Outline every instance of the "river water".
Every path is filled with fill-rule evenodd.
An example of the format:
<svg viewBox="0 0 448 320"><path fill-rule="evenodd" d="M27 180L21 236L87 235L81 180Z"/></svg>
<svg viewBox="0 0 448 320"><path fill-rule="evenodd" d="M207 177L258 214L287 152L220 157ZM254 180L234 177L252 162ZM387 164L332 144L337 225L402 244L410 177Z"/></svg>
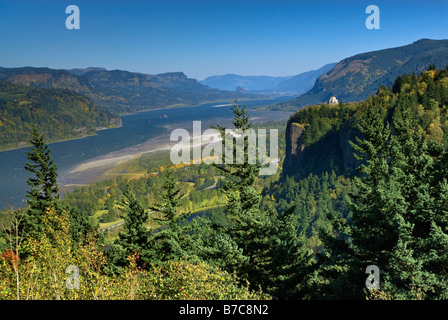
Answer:
<svg viewBox="0 0 448 320"><path fill-rule="evenodd" d="M170 132L176 128L183 128L191 132L193 121L201 121L203 131L213 125L220 124L229 128L233 117L228 100L221 103L209 103L194 107L188 107L156 110L140 112L134 114L122 116L122 127L118 128L98 131L96 135L74 140L59 142L50 144L51 154L58 168L58 185L77 184L77 175L70 172L82 165L96 162L106 159L111 159L141 152L152 150L170 142ZM23 206L26 192L29 188L26 182L30 175L24 168L27 159L25 153L29 148L22 148L13 150L0 152L0 208L12 206L17 207ZM284 97L273 100L263 100L242 102L240 103L247 106L247 111L254 123L286 119L290 117L290 112L279 112L250 110L256 106L261 106L288 99Z"/></svg>

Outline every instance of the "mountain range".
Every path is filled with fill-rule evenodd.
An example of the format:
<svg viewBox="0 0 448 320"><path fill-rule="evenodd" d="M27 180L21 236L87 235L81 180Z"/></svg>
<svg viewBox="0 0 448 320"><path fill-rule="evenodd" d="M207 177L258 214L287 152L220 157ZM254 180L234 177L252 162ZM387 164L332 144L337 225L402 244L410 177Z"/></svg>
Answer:
<svg viewBox="0 0 448 320"><path fill-rule="evenodd" d="M304 106L328 102L330 96L336 96L339 101L346 102L362 101L370 95L374 95L380 85L391 86L396 78L403 74L419 74L432 65L443 70L448 63L448 40L441 40L421 39L411 44L403 46L358 54L342 60L332 69L319 77L311 90L293 100L271 106L271 110L290 110L294 111Z"/></svg>
<svg viewBox="0 0 448 320"><path fill-rule="evenodd" d="M317 78L323 74L331 70L337 63L330 63L316 70L309 71L293 76L280 77L268 76L245 76L233 74L217 75L208 77L200 82L202 84L214 88L232 91L238 88L244 88L247 92L262 93L278 93L298 95L305 93L313 87Z"/></svg>
<svg viewBox="0 0 448 320"><path fill-rule="evenodd" d="M299 95L292 100L265 107L272 110L295 111L305 106L326 103L331 96L336 96L340 102L353 102L365 100L369 95L374 95L381 86L392 86L395 79L404 74L419 74L427 69L430 65L443 70L448 63L448 40L421 39L409 45L363 53L346 58L336 64L328 64L317 70L307 72L291 77L279 77L257 76L249 77L234 75L214 76L201 81L189 78L183 72L173 72L154 75L120 70L109 70L99 67L68 69L58 69L27 67L17 68L0 68L0 148L8 148L23 145L32 123L44 128L51 141L82 136L93 132L95 128L119 125L119 117L116 115L146 110L179 106L191 106L209 102L267 98L265 94L284 93ZM71 111L70 104L75 106Z"/></svg>

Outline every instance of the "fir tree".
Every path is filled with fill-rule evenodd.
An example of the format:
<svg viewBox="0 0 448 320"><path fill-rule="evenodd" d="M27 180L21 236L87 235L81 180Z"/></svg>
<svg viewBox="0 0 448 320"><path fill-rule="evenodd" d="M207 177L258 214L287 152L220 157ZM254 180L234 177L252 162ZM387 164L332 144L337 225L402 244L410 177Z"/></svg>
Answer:
<svg viewBox="0 0 448 320"><path fill-rule="evenodd" d="M155 252L156 260L163 262L171 260L177 260L181 258L186 258L190 256L189 250L190 242L183 223L189 214L188 213L178 214L179 201L181 196L179 187L175 178L172 170L168 169L163 172L163 189L162 202L158 205L150 208L156 213L160 213L160 217L153 216L151 219L160 225L153 239L151 246Z"/></svg>
<svg viewBox="0 0 448 320"><path fill-rule="evenodd" d="M358 169L361 175L354 180L360 192L351 195L348 205L352 216L351 223L335 222L336 230L345 234L348 238L335 238L328 235L324 237L327 253L320 258L322 278L328 281L323 294L331 298L363 298L366 293L369 298L415 299L447 299L447 275L442 265L447 263L447 236L446 168L443 164L445 157L443 146L426 142L409 108L399 105L393 110L392 131L388 124L384 125L384 114L380 107L371 106L367 109L359 127L364 139L357 138L357 144L352 144L358 158L363 161ZM380 291L367 291L364 285L366 277L365 268L372 264L379 267L381 278Z"/></svg>
<svg viewBox="0 0 448 320"><path fill-rule="evenodd" d="M110 262L110 272L114 272L119 271L128 264L128 257L137 253L139 258L137 262L141 268L143 267L151 261L153 254L150 244L152 233L146 226L148 219L148 212L137 199L135 195L128 185L126 185L123 195L122 205L123 207L123 213L121 216L124 220L124 228L123 232L120 232L117 240L111 245L111 249L108 254L108 258Z"/></svg>
<svg viewBox="0 0 448 320"><path fill-rule="evenodd" d="M259 174L260 164L257 160L254 164L249 162L250 151L249 144L249 137L252 124L249 120L249 115L245 112L246 107L241 107L236 101L232 109L234 114L233 125L235 131L244 137L242 162L226 163L226 155L222 154L223 160L221 165L215 165L224 173L223 190L227 197L226 216L229 222L223 230L237 246L247 259L240 259L241 264L235 268L240 277L247 280L255 288L259 286L268 292L284 297L295 294L300 295L297 285L305 279L299 279L303 274L303 270L308 267L311 260L310 254L304 247L304 240L297 235L297 226L294 222L297 218L289 212L279 216L276 211L271 209L264 211L260 210L261 198L260 192L255 189L254 184ZM226 135L226 128L217 125L221 134L223 146L226 146L226 139L233 139L231 135ZM231 148L224 151L233 153L235 159L239 151L236 144L232 143Z"/></svg>
<svg viewBox="0 0 448 320"><path fill-rule="evenodd" d="M26 163L25 169L31 173L32 175L27 182L31 189L27 193L29 208L24 216L23 225L24 232L28 235L34 237L39 236L42 230L42 216L51 203L58 199L57 171L57 167L52 157L50 148L45 144L43 135L33 126L30 151L26 153L29 162Z"/></svg>
<svg viewBox="0 0 448 320"><path fill-rule="evenodd" d="M70 221L69 232L74 243L77 243L86 238L87 234L94 231L93 227L90 223L86 214L75 207L69 206L63 203L59 198L57 180L57 167L51 155L51 150L45 143L43 134L39 133L33 126L30 151L26 153L28 160L25 167L32 175L27 182L31 190L27 192L28 202L29 206L25 212L21 228L25 235L29 237L39 238L42 233L42 218L48 208L53 207L60 214L68 214Z"/></svg>

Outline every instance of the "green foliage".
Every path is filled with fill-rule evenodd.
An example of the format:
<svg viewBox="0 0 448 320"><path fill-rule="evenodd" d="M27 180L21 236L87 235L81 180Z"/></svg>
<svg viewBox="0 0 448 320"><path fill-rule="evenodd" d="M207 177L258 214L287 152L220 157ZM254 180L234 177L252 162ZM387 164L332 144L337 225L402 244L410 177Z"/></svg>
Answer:
<svg viewBox="0 0 448 320"><path fill-rule="evenodd" d="M252 287L258 285L265 291L280 297L297 295L303 297L303 286L297 285L297 277L308 278L307 268L312 264L312 257L305 247L305 239L297 234L297 225L292 223L290 211L279 216L273 207L266 210L260 210L262 197L260 192L256 190L255 183L258 177L260 166L259 161L251 165L248 160L249 156L248 139L246 136L243 145L243 163L226 163L224 157L221 165L216 165L224 174L223 188L227 201L225 213L227 222L218 228L220 234L225 233L219 239L227 250L233 248L231 265L240 264L235 267L240 278L248 280ZM252 127L249 116L242 107L235 102L233 109L234 117L233 124L238 133L244 136ZM226 139L234 139L226 134L225 128L217 126L221 133L223 146L226 146ZM236 143L232 143L231 152L236 156Z"/></svg>
<svg viewBox="0 0 448 320"><path fill-rule="evenodd" d="M42 217L51 204L60 213L67 211L69 213L70 225L69 230L73 241L78 242L82 240L93 229L87 218L78 208L63 204L59 198L57 180L57 167L52 157L50 148L45 144L43 135L36 130L33 126L30 151L26 153L29 162L26 163L25 169L33 175L27 180L30 190L27 194L28 200L28 206L24 212L20 228L23 233L26 237L39 238L42 232Z"/></svg>
<svg viewBox="0 0 448 320"><path fill-rule="evenodd" d="M184 227L182 224L190 213L182 213L178 212L180 195L181 190L171 170L166 170L163 174L163 195L162 202L158 206L150 207L153 211L161 214L161 217L151 217L160 226L158 232L154 235L154 239L151 246L155 252L156 258L157 260L162 262L188 258L190 254L186 248L189 244L188 234L185 233Z"/></svg>
<svg viewBox="0 0 448 320"><path fill-rule="evenodd" d="M31 183L30 202L41 220L41 232L14 247L14 218L22 217L22 211L7 211L1 218L2 231L0 267L0 298L57 299L411 299L447 299L448 227L448 160L446 140L448 71L431 68L420 75L404 75L395 81L392 88L381 86L375 95L363 102L333 106L322 105L302 110L289 119L301 130L299 154L292 158L288 150L288 135L284 141L289 171L269 177L259 177L259 164L248 164L248 140L244 140L244 162L211 166L203 165L168 166L144 156L134 164L148 173L127 181L122 177L78 189L59 200L55 193L56 168L41 135L36 132L28 167L37 176ZM116 237L108 238L108 246L87 221L113 220L119 211L124 222ZM65 267L71 263L80 267L82 291L68 291L63 283ZM244 133L253 128L245 108L235 103L233 125ZM381 277L380 290L366 290L367 265L378 265ZM298 160L299 164L308 164L299 175L291 175L291 160ZM356 172L344 169L351 160ZM218 126L226 143L225 128Z"/></svg>
<svg viewBox="0 0 448 320"><path fill-rule="evenodd" d="M0 149L4 149L26 145L34 126L47 137L50 142L66 139L77 138L93 133L98 127L110 127L114 116L108 112L100 111L95 107L89 99L84 96L68 90L54 89L32 88L14 84L0 80Z"/></svg>
<svg viewBox="0 0 448 320"><path fill-rule="evenodd" d="M329 255L322 259L323 273L327 275L331 268L342 270L329 285L327 293L333 297L354 298L363 298L363 281L365 268L372 264L379 267L381 274L381 290L391 299L447 299L447 276L443 266L447 264L445 241L436 243L436 239L447 237L448 217L445 209L447 205L444 189L447 172L443 164L446 154L442 146L428 143L420 131L409 109L397 107L393 112L391 127L384 119L380 106L368 108L359 128L364 137L353 144L358 158L364 160L358 169L362 176L354 178L359 192L351 196L348 206L352 214L351 223L336 224L350 238L348 242L344 239L337 239L327 235L325 246ZM333 258L333 263L330 269L327 261Z"/></svg>
<svg viewBox="0 0 448 320"><path fill-rule="evenodd" d="M24 168L32 174L27 182L31 189L27 194L29 208L26 213L22 224L23 232L32 237L39 237L42 230L42 215L54 199L58 199L58 187L56 182L57 176L57 168L51 156L49 147L45 144L43 136L33 126L30 152L25 152L29 161Z"/></svg>
<svg viewBox="0 0 448 320"><path fill-rule="evenodd" d="M247 285L241 285L238 278L235 274L229 273L203 263L191 263L181 260L179 261L170 261L169 263L156 267L151 272L151 284L145 291L145 298L152 300L201 300L205 299L212 300L254 300L269 299L269 296L260 292L250 290Z"/></svg>

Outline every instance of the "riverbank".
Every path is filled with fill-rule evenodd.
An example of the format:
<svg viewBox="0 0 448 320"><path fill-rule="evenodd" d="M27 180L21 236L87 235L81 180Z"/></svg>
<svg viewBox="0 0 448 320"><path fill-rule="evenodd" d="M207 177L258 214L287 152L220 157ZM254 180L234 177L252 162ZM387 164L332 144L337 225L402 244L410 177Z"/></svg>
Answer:
<svg viewBox="0 0 448 320"><path fill-rule="evenodd" d="M131 165L143 155L154 154L154 156L166 159L167 164L171 163L168 153L172 150L179 152L181 148L190 148L190 155L193 137L181 143L174 141L172 143L166 135L162 135L149 140L144 143L102 156L88 161L76 166L60 176L58 183L61 191L64 192L77 187L97 182L113 179L120 175L129 178L133 178L147 174L147 170L132 170L132 172L127 172L127 166ZM215 134L203 136L202 146L211 143L208 141L213 141L213 143L217 143L222 140Z"/></svg>
<svg viewBox="0 0 448 320"><path fill-rule="evenodd" d="M100 131L113 129L117 129L121 127L121 125L117 126L105 127L104 126L96 128L93 133L87 134L83 134L76 137L67 138L59 139L50 139L45 143L49 145L53 144L75 140L78 140L86 138L95 136ZM31 146L31 143L22 141L22 142L0 146L0 153L3 152L16 150L28 148Z"/></svg>
<svg viewBox="0 0 448 320"><path fill-rule="evenodd" d="M110 153L100 157L87 161L76 166L61 174L58 181L61 191L68 190L78 186L87 185L92 183L111 179L115 178L118 174L113 172L116 168L124 163L136 160L137 159L144 154L169 150L172 145L166 142L166 137L162 136L159 136L144 143L115 152Z"/></svg>

